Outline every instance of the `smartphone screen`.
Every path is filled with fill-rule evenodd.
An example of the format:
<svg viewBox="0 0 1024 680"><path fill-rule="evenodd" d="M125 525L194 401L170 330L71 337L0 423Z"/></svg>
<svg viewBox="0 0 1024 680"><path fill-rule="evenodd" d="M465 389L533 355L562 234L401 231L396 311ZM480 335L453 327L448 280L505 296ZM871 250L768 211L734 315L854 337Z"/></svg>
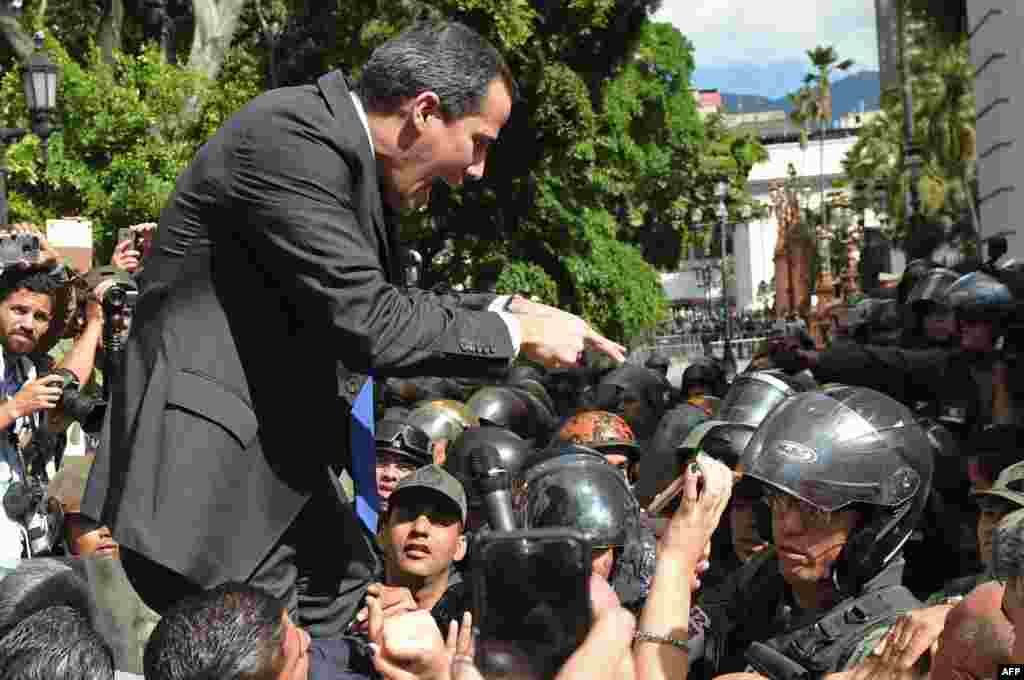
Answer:
<svg viewBox="0 0 1024 680"><path fill-rule="evenodd" d="M133 231L129 228L121 228L118 231L117 243L121 243L125 241L133 241Z"/></svg>
<svg viewBox="0 0 1024 680"><path fill-rule="evenodd" d="M589 542L579 533L559 528L510 532L492 532L479 537L474 561L474 620L478 622L477 665L486 678L515 677L551 678L584 640L593 622L589 586L591 567Z"/></svg>

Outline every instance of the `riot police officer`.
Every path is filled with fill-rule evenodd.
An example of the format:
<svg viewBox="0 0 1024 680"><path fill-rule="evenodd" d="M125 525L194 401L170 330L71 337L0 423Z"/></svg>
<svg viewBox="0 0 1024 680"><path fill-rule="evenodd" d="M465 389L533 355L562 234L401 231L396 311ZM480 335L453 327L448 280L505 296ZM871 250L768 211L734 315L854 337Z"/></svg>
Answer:
<svg viewBox="0 0 1024 680"><path fill-rule="evenodd" d="M524 496L519 502L523 528L571 528L579 531L590 541L592 550L592 572L608 580L623 605L635 611L639 610L648 594L655 564L655 540L652 532L642 525L639 506L621 474L612 466L595 456L582 452L567 452L531 466L523 472Z"/></svg>
<svg viewBox="0 0 1024 680"><path fill-rule="evenodd" d="M741 459L744 474L762 483L772 519L774 546L757 554L720 587L702 594L698 602L711 618L707 655L712 675L751 667L770 676L779 667L789 667L793 677L817 677L854 666L870 653L898 615L921 605L901 583L903 564L901 549L919 520L932 480L932 449L925 434L906 407L871 389L836 386L790 396L765 419L746 448Z"/></svg>

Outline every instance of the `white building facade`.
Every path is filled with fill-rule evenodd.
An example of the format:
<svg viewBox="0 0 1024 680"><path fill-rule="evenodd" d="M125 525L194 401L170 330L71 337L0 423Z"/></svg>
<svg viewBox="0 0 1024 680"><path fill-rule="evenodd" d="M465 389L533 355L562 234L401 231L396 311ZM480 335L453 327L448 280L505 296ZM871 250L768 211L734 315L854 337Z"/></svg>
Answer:
<svg viewBox="0 0 1024 680"><path fill-rule="evenodd" d="M817 208L821 195L817 192L819 172L822 172L826 193L832 188L834 183L844 177L842 161L857 141L853 130L836 130L829 133L822 147L818 140L811 139L806 148L802 148L798 140L765 145L769 159L753 168L748 181L748 187L754 199L766 207L771 207L771 189L787 179L791 165L808 189L806 199L808 207ZM733 226L733 254L735 264L735 290L729 290L728 295L735 303L735 310L739 312L755 311L761 307L762 301L758 299L758 288L762 281L769 287L775 274L774 258L779 228L773 211L767 218ZM705 299L705 289L700 286L698 270L710 261L696 258L682 263L680 271L663 275L662 280L667 296L677 304L684 301L690 304ZM893 250L888 270L897 273L902 272L905 262L901 252ZM879 229L881 220L869 210L864 216L866 229ZM721 280L717 278L710 292L712 300L721 303Z"/></svg>

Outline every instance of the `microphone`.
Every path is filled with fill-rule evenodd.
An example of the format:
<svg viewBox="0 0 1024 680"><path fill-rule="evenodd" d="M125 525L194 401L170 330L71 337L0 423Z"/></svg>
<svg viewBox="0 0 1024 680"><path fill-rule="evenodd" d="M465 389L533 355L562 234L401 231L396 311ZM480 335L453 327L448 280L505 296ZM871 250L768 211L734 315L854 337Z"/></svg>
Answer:
<svg viewBox="0 0 1024 680"><path fill-rule="evenodd" d="M509 473L503 464L495 446L484 444L470 451L470 460L474 487L481 498L485 507L487 519L491 529L495 531L516 531L518 527L514 518L511 495L511 482Z"/></svg>

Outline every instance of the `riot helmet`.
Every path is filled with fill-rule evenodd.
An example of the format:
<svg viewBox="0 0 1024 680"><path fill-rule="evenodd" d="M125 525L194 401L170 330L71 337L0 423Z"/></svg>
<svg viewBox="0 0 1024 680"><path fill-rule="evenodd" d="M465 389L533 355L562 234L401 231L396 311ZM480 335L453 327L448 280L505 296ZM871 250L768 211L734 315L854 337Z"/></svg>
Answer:
<svg viewBox="0 0 1024 680"><path fill-rule="evenodd" d="M602 461L606 460L601 453L589 447L572 442L560 440L556 438L547 447L531 451L526 458L520 470L522 475L533 466L557 457L569 455L588 455Z"/></svg>
<svg viewBox="0 0 1024 680"><path fill-rule="evenodd" d="M536 438L537 424L533 422L530 404L522 393L506 386L485 386L474 393L467 403L467 408L471 414L478 418L481 424L491 425L507 429L526 439Z"/></svg>
<svg viewBox="0 0 1024 680"><path fill-rule="evenodd" d="M419 403L406 417L404 421L421 429L435 443L442 440L453 441L457 439L466 428L479 426L479 421L462 402L451 400L436 400Z"/></svg>
<svg viewBox="0 0 1024 680"><path fill-rule="evenodd" d="M725 370L716 359L709 357L698 357L683 371L681 389L684 398L688 398L691 387L703 384L706 388L706 392L713 396L721 398L725 396L727 386Z"/></svg>
<svg viewBox="0 0 1024 680"><path fill-rule="evenodd" d="M906 303L910 293L918 283L922 279L926 276L928 272L936 266L931 260L923 259L916 259L908 263L903 273L897 286L897 299L900 305Z"/></svg>
<svg viewBox="0 0 1024 680"><path fill-rule="evenodd" d="M622 417L606 411L581 411L565 421L554 437L558 440L570 442L590 448L602 453L610 452L621 453L633 461L638 460L642 453L632 429Z"/></svg>
<svg viewBox="0 0 1024 680"><path fill-rule="evenodd" d="M921 278L908 295L907 304L912 308L918 308L921 303L930 303L942 305L947 305L947 294L950 287L960 276L957 272L941 267L937 267L930 270Z"/></svg>
<svg viewBox="0 0 1024 680"><path fill-rule="evenodd" d="M374 430L374 438L377 451L391 453L412 463L418 467L427 465L433 462L432 442L426 433L421 429L404 421L387 419L376 423Z"/></svg>
<svg viewBox="0 0 1024 680"><path fill-rule="evenodd" d="M639 477L634 490L641 506L646 507L662 489L674 480L680 469L678 450L692 430L702 423L709 421L710 417L704 409L690 404L684 404L665 414L649 443L640 468Z"/></svg>
<svg viewBox="0 0 1024 680"><path fill-rule="evenodd" d="M974 319L998 322L1008 313L1012 311L1013 303L1013 296L1009 288L999 280L983 272L972 272L957 279L947 290L947 297L950 305L957 314L958 319Z"/></svg>
<svg viewBox="0 0 1024 680"><path fill-rule="evenodd" d="M528 411L528 426L522 436L526 436L538 442L544 442L548 440L557 425L554 404L547 392L540 384L533 381L526 381L514 386L509 386L519 397L525 401Z"/></svg>
<svg viewBox="0 0 1024 680"><path fill-rule="evenodd" d="M595 549L624 547L630 535L637 532L640 521L639 505L623 478L614 467L590 455L570 454L550 459L528 469L524 476L525 503L522 518L524 529L553 528L570 528L581 532Z"/></svg>
<svg viewBox="0 0 1024 680"><path fill-rule="evenodd" d="M744 374L736 378L726 395L717 418L724 421L758 426L773 409L786 398L805 390L804 386L783 371L775 369Z"/></svg>
<svg viewBox="0 0 1024 680"><path fill-rule="evenodd" d="M662 376L645 368L637 366L620 366L607 374L595 387L588 390L583 399L585 407L594 410L604 410L622 415L640 440L644 440L652 436L665 409L668 387Z"/></svg>
<svg viewBox="0 0 1024 680"><path fill-rule="evenodd" d="M671 361L667 355L660 351L654 350L645 362L645 368L657 372L666 378L671 365Z"/></svg>
<svg viewBox="0 0 1024 680"><path fill-rule="evenodd" d="M933 471L933 449L926 434L908 409L890 397L870 389L838 385L818 391L805 392L789 397L775 408L756 431L740 460L744 474L826 513L853 507L865 513L858 527L853 530L834 565L833 580L840 592L852 595L893 560L916 527L931 488Z"/></svg>
<svg viewBox="0 0 1024 680"><path fill-rule="evenodd" d="M513 480L518 478L524 464L533 451L530 443L509 430L497 426L483 425L465 430L462 435L449 446L446 460L443 467L460 481L466 490L470 508L476 509L480 507L481 501L473 480L473 470L470 454L480 446L489 445L496 449L502 464Z"/></svg>

